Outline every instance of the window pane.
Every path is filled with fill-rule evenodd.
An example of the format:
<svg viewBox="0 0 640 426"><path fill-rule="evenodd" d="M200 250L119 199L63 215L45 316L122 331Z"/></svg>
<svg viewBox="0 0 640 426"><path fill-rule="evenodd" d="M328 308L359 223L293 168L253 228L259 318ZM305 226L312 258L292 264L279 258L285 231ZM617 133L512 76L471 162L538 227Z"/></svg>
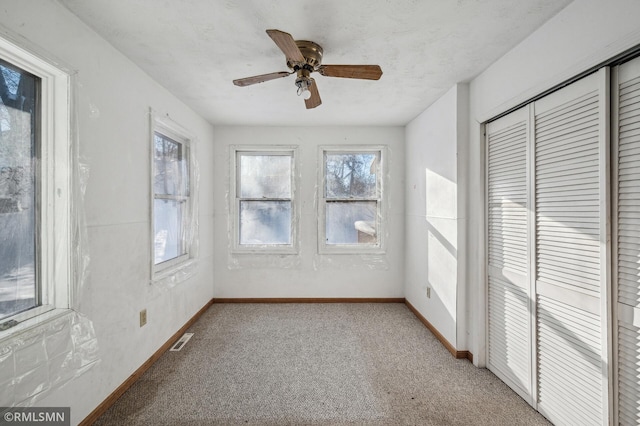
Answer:
<svg viewBox="0 0 640 426"><path fill-rule="evenodd" d="M325 166L326 186L326 198L332 199L339 198L349 198L354 197L373 198L377 197L377 183L378 153L345 153L343 154L326 154Z"/></svg>
<svg viewBox="0 0 640 426"><path fill-rule="evenodd" d="M36 201L36 175L34 167L36 155L35 139L37 114L35 110L36 100L36 88L39 79L29 74L0 61L0 319L10 316L38 305L36 270L36 224L37 220Z"/></svg>
<svg viewBox="0 0 640 426"><path fill-rule="evenodd" d="M154 134L154 191L156 194L177 195L188 195L188 183L187 160L184 154L184 145L155 132Z"/></svg>
<svg viewBox="0 0 640 426"><path fill-rule="evenodd" d="M241 154L240 161L240 198L291 198L291 161L292 157L289 155L251 155Z"/></svg>
<svg viewBox="0 0 640 426"><path fill-rule="evenodd" d="M177 257L186 254L186 246L184 242L184 236L183 217L186 202L173 200L155 199L154 202L154 263L158 264Z"/></svg>
<svg viewBox="0 0 640 426"><path fill-rule="evenodd" d="M354 201L352 202L327 202L326 207L326 244L373 244L377 243L376 222L377 202L373 201Z"/></svg>
<svg viewBox="0 0 640 426"><path fill-rule="evenodd" d="M283 245L287 245L291 244L291 202L287 201L240 201L240 244L245 245L279 244Z"/></svg>

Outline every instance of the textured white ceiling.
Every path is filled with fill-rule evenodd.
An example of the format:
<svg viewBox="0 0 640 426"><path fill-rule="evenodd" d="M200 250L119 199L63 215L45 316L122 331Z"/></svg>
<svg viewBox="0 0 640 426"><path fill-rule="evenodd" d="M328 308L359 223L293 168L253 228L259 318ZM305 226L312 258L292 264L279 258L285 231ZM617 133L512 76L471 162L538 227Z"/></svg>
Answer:
<svg viewBox="0 0 640 426"><path fill-rule="evenodd" d="M215 125L404 125L424 110L457 82L469 81L570 2L563 0L226 0L58 0L170 91ZM293 76L247 87L237 87L232 84L233 79L278 71L288 71L283 54L264 31L273 28L291 33L295 38L315 41L324 48L323 64L380 64L384 74L379 81L332 78L314 74L323 104L316 109L306 110L302 99L297 97Z"/></svg>

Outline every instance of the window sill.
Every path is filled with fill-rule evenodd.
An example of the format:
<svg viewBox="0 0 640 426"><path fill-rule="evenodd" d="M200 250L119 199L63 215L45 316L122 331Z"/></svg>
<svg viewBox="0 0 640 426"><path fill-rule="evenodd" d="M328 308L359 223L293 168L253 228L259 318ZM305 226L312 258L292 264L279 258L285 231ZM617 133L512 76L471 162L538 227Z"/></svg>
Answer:
<svg viewBox="0 0 640 426"><path fill-rule="evenodd" d="M166 265L161 264L154 267L152 277L152 282L159 282L174 278L179 274L185 274L186 276L190 275L190 270L196 263L196 258L185 258L178 262L174 262ZM160 265L165 266L160 269Z"/></svg>
<svg viewBox="0 0 640 426"><path fill-rule="evenodd" d="M33 330L46 325L52 321L72 313L74 310L55 308L31 317L20 322L15 326L3 331L0 331L0 346L5 346L7 342L25 332Z"/></svg>
<svg viewBox="0 0 640 426"><path fill-rule="evenodd" d="M298 255L298 250L291 248L283 248L261 247L253 247L249 248L237 248L233 249L231 253L235 255Z"/></svg>

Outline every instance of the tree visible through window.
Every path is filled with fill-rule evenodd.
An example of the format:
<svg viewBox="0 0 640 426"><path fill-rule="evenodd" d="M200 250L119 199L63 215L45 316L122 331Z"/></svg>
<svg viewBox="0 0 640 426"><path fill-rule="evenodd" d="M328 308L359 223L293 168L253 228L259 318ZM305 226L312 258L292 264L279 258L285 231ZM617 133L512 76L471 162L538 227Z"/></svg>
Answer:
<svg viewBox="0 0 640 426"><path fill-rule="evenodd" d="M189 213L189 170L188 147L186 141L178 141L157 131L154 134L154 148L153 152L154 174L153 188L154 196L153 206L154 236L154 264L158 265L175 259L179 259L188 255L187 232Z"/></svg>
<svg viewBox="0 0 640 426"><path fill-rule="evenodd" d="M348 152L324 151L324 187L323 191L324 223L324 247L350 245L362 247L366 246L379 247L379 222L381 186L379 168L380 170L381 151Z"/></svg>
<svg viewBox="0 0 640 426"><path fill-rule="evenodd" d="M0 249L0 320L39 305L39 284L37 263L39 258L37 225L39 215L36 202L37 186L37 174L35 169L37 157L38 112L36 108L38 101L37 89L40 79L19 68L0 60Z"/></svg>

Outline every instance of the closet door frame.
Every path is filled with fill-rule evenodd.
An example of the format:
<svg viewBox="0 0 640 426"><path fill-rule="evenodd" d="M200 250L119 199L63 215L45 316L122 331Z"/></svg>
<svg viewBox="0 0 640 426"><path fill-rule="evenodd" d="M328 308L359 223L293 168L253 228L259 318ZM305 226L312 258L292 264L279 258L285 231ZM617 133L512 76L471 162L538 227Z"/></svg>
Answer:
<svg viewBox="0 0 640 426"><path fill-rule="evenodd" d="M599 115L602 125L600 129L600 157L601 161L600 174L600 206L601 228L600 236L601 252L601 329L603 361L603 378L602 382L603 398L603 421L605 425L613 423L614 415L614 372L613 365L614 359L612 335L614 324L613 317L614 301L612 289L612 272L613 268L612 257L613 250L612 241L612 197L611 182L618 180L612 178L611 167L612 163L611 154L612 139L611 134L612 125L611 116L612 107L611 84L611 68L607 66L597 71L601 76L599 80L600 86L599 90L603 100L600 105Z"/></svg>
<svg viewBox="0 0 640 426"><path fill-rule="evenodd" d="M537 332L537 289L536 285L537 279L537 268L536 209L536 184L535 137L536 133L535 118L535 105L533 102L528 105L529 119L528 131L529 130L527 150L527 171L528 175L527 184L528 204L527 227L528 251L528 268L530 305L531 309L530 314L531 318L530 323L530 349L532 354L531 377L531 387L532 391L531 400L531 406L538 411L538 366L537 353L538 349L537 344L538 339Z"/></svg>
<svg viewBox="0 0 640 426"><path fill-rule="evenodd" d="M611 73L611 178L611 227L612 247L617 248L612 251L612 279L611 284L612 316L610 330L612 350L611 363L617 366L618 354L618 319L619 315L617 307L618 303L617 297L618 291L618 274L616 265L618 261L618 198L619 183L618 181L619 141L619 77L618 72L619 68L615 67ZM610 391L612 393L614 402L611 408L612 416L612 424L619 425L619 400L618 375L617 373L610 376L614 379L610 381L612 388Z"/></svg>

